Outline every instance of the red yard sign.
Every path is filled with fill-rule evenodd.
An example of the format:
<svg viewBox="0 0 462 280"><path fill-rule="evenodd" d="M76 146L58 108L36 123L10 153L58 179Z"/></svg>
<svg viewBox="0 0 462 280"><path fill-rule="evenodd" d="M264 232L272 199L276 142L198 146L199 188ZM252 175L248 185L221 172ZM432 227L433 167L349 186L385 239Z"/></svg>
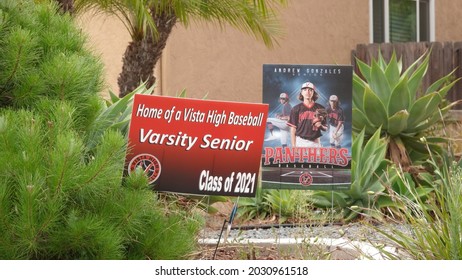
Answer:
<svg viewBox="0 0 462 280"><path fill-rule="evenodd" d="M126 159L128 173L132 172L139 167L144 170L156 190L189 194L237 196L254 196L256 190L268 108L268 104L259 104L228 102L144 95L135 95L129 134L129 151Z"/></svg>

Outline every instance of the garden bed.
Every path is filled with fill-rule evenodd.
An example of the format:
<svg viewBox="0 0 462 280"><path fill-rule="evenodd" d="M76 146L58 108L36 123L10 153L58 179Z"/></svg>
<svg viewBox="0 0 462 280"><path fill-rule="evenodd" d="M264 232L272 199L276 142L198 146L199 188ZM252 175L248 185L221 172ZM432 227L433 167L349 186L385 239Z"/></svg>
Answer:
<svg viewBox="0 0 462 280"><path fill-rule="evenodd" d="M220 237L221 230L229 209L232 205L226 203L218 206L219 212L213 215L206 215L206 226L199 236L198 242L199 246L198 250L189 257L193 259L227 259L231 260L244 259L271 260L309 259L313 260L326 259L340 260L357 259L381 259L381 255L374 245L381 244L391 246L391 242L375 230L373 226L364 221L345 224L336 223L311 224L306 221L299 221L292 223L288 221L281 225L274 217L266 219L255 219L248 221L241 221L237 220L233 223L232 228L226 237L226 244L224 241L227 229L226 225ZM379 226L383 229L397 229L403 231L408 231L405 226L397 224L386 224ZM220 243L217 249L218 238Z"/></svg>

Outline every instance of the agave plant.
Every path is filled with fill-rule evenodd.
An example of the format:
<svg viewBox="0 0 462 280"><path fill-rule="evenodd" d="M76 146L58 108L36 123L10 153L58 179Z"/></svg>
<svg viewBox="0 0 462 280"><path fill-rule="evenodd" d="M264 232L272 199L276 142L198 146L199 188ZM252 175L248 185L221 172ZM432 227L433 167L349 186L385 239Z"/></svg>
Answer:
<svg viewBox="0 0 462 280"><path fill-rule="evenodd" d="M155 86L147 88L145 83L141 83L136 89L122 98L117 97L113 92L109 91L110 99L105 101L95 121L89 131L87 141L87 149L90 150L94 148L96 143L98 143L101 136L107 129L114 129L120 131L125 138L128 136L128 131L133 105L133 98L135 94L142 94L151 95Z"/></svg>
<svg viewBox="0 0 462 280"><path fill-rule="evenodd" d="M370 66L358 59L357 63L359 71L362 77L355 73L353 77L353 130L358 132L364 129L366 137L372 135L377 129L381 129L381 133L387 140L387 154L390 160L399 165L406 171L408 171L412 161L421 159L422 155L427 155L426 145L419 140L426 130L436 124L449 110L456 103L448 104L445 98L448 92L459 79L453 80L453 71L432 84L426 89L422 89L422 82L428 68L429 60L429 52L425 53L402 73L402 59L398 60L394 52L388 64L379 51L378 60L373 59ZM437 151L441 148L437 144L445 141L440 137L426 137L429 144L433 150Z"/></svg>
<svg viewBox="0 0 462 280"><path fill-rule="evenodd" d="M361 213L377 217L378 211L375 210L391 205L389 200L384 201L382 194L386 191L385 183L391 184L394 179L393 173L386 173L387 167L391 164L389 160L385 159L386 148L387 146L386 139L380 137L380 129L377 129L370 139L365 143L365 131L363 130L355 137L352 147L352 163L351 167L352 173L352 184L350 190L343 192L314 191L310 199L314 206L324 208L328 208L333 207L339 209L343 212L343 218L347 221L356 217Z"/></svg>
<svg viewBox="0 0 462 280"><path fill-rule="evenodd" d="M268 204L266 203L265 198L267 190L262 189L261 184L261 180L258 184L255 197L244 197L240 198L237 211L237 217L238 217L244 220L259 219L263 219L270 215L271 210Z"/></svg>
<svg viewBox="0 0 462 280"><path fill-rule="evenodd" d="M293 217L295 213L296 208L294 202L295 197L291 191L292 190L280 189L270 189L264 194L264 198L266 203L269 207L272 214L279 217L279 223L285 222L289 217Z"/></svg>
<svg viewBox="0 0 462 280"><path fill-rule="evenodd" d="M403 257L426 260L450 260L462 258L462 209L462 160L457 161L447 154L440 157L432 154L430 149L429 163L435 171L434 182L434 191L431 196L422 198L412 184L412 180L405 180L406 174L400 171L399 175L410 195L405 197L399 195L397 201L405 211L401 211L396 222L404 225L409 231L388 227L382 229L374 227L374 229L395 243L394 246L398 248L394 254L378 248L389 259L402 259Z"/></svg>

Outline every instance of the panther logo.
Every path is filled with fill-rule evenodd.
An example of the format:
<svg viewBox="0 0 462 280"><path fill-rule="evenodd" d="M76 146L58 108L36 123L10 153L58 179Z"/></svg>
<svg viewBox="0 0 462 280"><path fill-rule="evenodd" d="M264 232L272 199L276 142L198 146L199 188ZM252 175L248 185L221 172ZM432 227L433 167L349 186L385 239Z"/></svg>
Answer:
<svg viewBox="0 0 462 280"><path fill-rule="evenodd" d="M303 186L307 186L311 185L313 181L313 177L308 172L304 172L299 178L300 185L301 183Z"/></svg>

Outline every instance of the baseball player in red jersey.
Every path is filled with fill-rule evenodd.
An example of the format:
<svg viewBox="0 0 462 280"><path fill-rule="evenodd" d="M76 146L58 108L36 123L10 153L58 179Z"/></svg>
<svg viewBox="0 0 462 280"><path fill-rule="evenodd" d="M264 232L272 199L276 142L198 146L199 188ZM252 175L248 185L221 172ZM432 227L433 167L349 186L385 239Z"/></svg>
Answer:
<svg viewBox="0 0 462 280"><path fill-rule="evenodd" d="M293 147L322 147L320 140L322 135L321 131L326 131L327 127L326 112L325 107L315 102L319 96L313 83L309 82L304 82L301 87L301 90L299 94L299 100L302 102L292 108L289 120L287 124L291 129L291 143Z"/></svg>
<svg viewBox="0 0 462 280"><path fill-rule="evenodd" d="M340 106L340 101L336 95L331 95L329 99L329 106L327 109L329 128L329 133L330 143L331 147L341 148L341 143L343 139L344 124L345 118L342 108Z"/></svg>

